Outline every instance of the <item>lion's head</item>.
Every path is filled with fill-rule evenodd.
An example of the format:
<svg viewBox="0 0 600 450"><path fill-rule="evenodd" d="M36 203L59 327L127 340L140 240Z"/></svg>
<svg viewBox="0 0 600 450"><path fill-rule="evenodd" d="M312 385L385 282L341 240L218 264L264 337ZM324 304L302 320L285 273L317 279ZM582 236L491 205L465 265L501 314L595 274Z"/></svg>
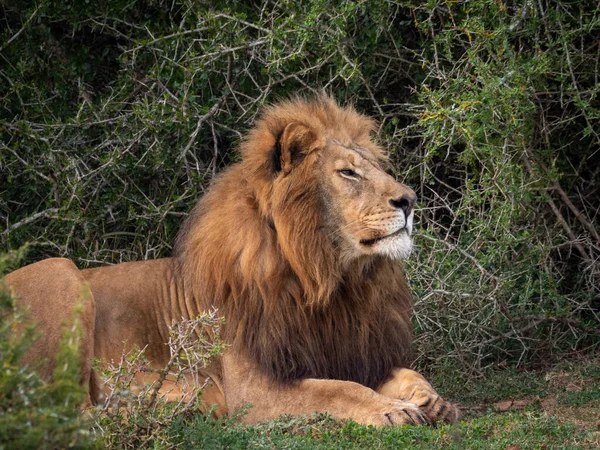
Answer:
<svg viewBox="0 0 600 450"><path fill-rule="evenodd" d="M383 170L378 159L378 153L366 146L352 141L349 137L342 141L335 137L326 137L321 147L314 151L319 152L313 163L317 171L320 187L324 226L338 249L343 260L350 261L365 255L380 254L394 259L405 258L411 252L412 244L413 206L417 198L411 189L397 182Z"/></svg>
<svg viewBox="0 0 600 450"><path fill-rule="evenodd" d="M289 213L289 205L299 206L290 200L290 190L294 190L296 195L306 195L309 190L318 198L318 205L312 204L310 214L317 214L320 221L318 232L327 234L343 262L349 262L362 256L379 254L396 259L407 257L412 247L411 235L413 218L412 208L416 200L415 193L408 187L397 182L381 168L381 163L387 159L382 149L371 140L375 122L351 108L339 108L331 98L322 97L312 103L300 100L286 102L267 109L261 121L242 147L244 158L251 161L257 176L251 177L258 188L270 190L270 204L263 205L264 213L277 217L280 210ZM294 217L295 220L302 221L303 217Z"/></svg>
<svg viewBox="0 0 600 450"><path fill-rule="evenodd" d="M178 238L177 251L187 289L204 307L217 306L226 318L226 337L237 347L250 354L264 370L283 381L306 376L354 380L373 387L395 366L405 364L410 342L410 295L398 263L394 260L408 256L412 246L411 234L415 193L384 172L385 153L371 138L375 125L372 120L350 108L341 108L330 98L323 96L311 101L296 99L268 107L240 147L242 158L219 177L188 218ZM377 360L376 367L368 366L371 360Z"/></svg>

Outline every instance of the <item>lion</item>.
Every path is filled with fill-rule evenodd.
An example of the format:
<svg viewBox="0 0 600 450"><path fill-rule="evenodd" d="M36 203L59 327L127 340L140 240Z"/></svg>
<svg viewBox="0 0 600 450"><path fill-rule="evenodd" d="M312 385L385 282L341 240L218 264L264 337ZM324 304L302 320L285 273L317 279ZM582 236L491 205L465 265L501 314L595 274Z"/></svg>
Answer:
<svg viewBox="0 0 600 450"><path fill-rule="evenodd" d="M249 425L285 414L305 415L317 412L374 426L454 422L459 417L459 409L440 397L422 375L410 369L412 337L412 299L400 261L411 254L415 193L383 170L387 153L372 139L376 122L351 107L342 107L325 95L310 99L295 98L267 108L240 145L241 160L220 173L185 221L177 237L174 257L81 270L66 259L48 259L20 269L7 276L8 284L29 310L46 337L29 358L53 354L62 324L87 285L90 289L82 319L84 324L81 381L89 386L88 403L97 403L102 395L102 385L90 362L93 357L114 362L135 345L146 349L147 358L159 368L169 360L168 327L173 323L215 307L225 319L223 334L228 349L203 373L212 381L201 396L205 405L217 405L214 414L219 416L251 405L242 420ZM183 396L173 384L169 393Z"/></svg>

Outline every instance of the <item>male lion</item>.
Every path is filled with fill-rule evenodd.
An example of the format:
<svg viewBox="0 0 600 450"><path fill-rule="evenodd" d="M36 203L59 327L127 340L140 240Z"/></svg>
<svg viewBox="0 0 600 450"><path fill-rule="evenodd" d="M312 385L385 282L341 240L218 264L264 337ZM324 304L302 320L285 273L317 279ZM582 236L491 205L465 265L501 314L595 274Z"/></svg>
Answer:
<svg viewBox="0 0 600 450"><path fill-rule="evenodd" d="M378 163L386 157L383 150L370 139L375 123L351 108L340 108L332 99L322 96L310 101L295 99L267 108L240 147L242 159L224 172L192 211L177 239L175 258L132 263L79 271L69 260L51 258L8 274L7 280L47 335L29 358L53 354L63 320L69 316L87 282L92 291L83 316L85 335L83 346L82 383L90 383L90 402L98 402L101 387L89 364L90 357L119 361L122 352L138 344L157 367L168 361L168 325L214 307L225 317L224 339L230 346L205 374L215 383L202 395L206 404L217 404L219 414L253 404L243 420L253 423L286 414L328 413L335 417L372 425L418 424L457 420L457 408L441 399L424 377L407 368L410 362L411 332L411 297L398 260L410 254L415 192L385 173Z"/></svg>

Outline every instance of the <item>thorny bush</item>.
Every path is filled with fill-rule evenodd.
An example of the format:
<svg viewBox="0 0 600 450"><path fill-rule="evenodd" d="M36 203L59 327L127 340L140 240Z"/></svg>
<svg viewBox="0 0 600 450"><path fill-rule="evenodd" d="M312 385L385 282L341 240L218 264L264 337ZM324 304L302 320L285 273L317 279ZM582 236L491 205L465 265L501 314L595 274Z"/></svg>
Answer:
<svg viewBox="0 0 600 450"><path fill-rule="evenodd" d="M322 89L379 120L378 139L390 150L396 175L415 188L419 196L417 252L406 264L416 301L417 356L419 366L446 365L458 374L479 373L490 363L534 365L571 352L597 349L598 335L600 237L598 232L600 153L598 93L600 89L600 10L596 1L571 2L482 0L474 1L346 1L214 2L145 0L85 2L70 0L4 2L0 47L0 223L0 243L5 251L31 242L27 263L49 256L69 256L81 267L169 255L178 226L216 173L236 159L235 147L263 104L298 93L309 95Z"/></svg>
<svg viewBox="0 0 600 450"><path fill-rule="evenodd" d="M168 429L174 420L191 417L200 412L210 415L212 405L202 405L202 391L210 381L201 375L203 369L207 367L211 358L221 353L225 345L220 339L220 333L223 323L216 310L211 310L195 318L174 323L170 328L168 345L172 356L164 368L153 368L145 357L143 349L136 348L123 357L116 365L98 361L97 367L104 382L104 389L106 393L92 414L95 420L93 428L99 440L108 448L144 448L162 443L169 447L169 436ZM185 395L172 402L168 401L169 387L165 382L178 383L178 388ZM153 380L142 385L135 378L136 374L154 374Z"/></svg>

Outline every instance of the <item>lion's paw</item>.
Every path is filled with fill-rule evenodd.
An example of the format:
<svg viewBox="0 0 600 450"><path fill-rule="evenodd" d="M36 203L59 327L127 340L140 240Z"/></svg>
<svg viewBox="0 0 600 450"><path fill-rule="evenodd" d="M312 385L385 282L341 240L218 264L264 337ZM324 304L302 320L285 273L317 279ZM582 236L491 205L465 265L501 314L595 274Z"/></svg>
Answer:
<svg viewBox="0 0 600 450"><path fill-rule="evenodd" d="M446 423L453 423L459 419L460 415L460 410L454 405L443 399L436 393L427 395L422 395L421 398L411 398L426 416L431 424L440 421Z"/></svg>
<svg viewBox="0 0 600 450"><path fill-rule="evenodd" d="M380 426L409 425L417 425L430 424L430 421L427 416L419 407L412 403L398 400L397 401L393 401L386 405L379 411L366 420L361 420L359 421L371 425Z"/></svg>

